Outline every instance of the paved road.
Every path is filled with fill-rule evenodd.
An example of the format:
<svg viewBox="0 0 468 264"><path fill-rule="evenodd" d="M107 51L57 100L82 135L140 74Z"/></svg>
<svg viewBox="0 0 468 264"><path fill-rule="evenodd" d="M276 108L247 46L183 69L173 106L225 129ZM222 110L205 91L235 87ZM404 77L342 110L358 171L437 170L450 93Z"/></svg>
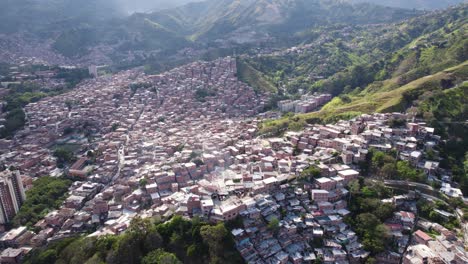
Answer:
<svg viewBox="0 0 468 264"><path fill-rule="evenodd" d="M385 180L384 183L390 185L400 185L405 186L416 187L424 189L431 191L438 191L432 187L426 184L419 183L415 182L404 181L398 180Z"/></svg>
<svg viewBox="0 0 468 264"><path fill-rule="evenodd" d="M110 182L106 185L104 189L114 184L116 180L120 177L121 170L124 168L125 164L125 148L128 144L130 139L129 134L129 132L133 130L134 126L139 120L143 114L144 113L144 109L146 106L146 101L145 101L142 108L141 108L139 113L135 121L129 128L126 133L126 139L123 145L119 148L118 153L118 169L116 173L112 178Z"/></svg>
<svg viewBox="0 0 468 264"><path fill-rule="evenodd" d="M385 180L384 183L387 187L403 190L409 190L409 189L413 190L417 190L421 192L420 195L425 198L440 201L446 203L443 199L440 198L440 194L439 190L433 188L432 186L425 184L414 182L403 181L397 180Z"/></svg>

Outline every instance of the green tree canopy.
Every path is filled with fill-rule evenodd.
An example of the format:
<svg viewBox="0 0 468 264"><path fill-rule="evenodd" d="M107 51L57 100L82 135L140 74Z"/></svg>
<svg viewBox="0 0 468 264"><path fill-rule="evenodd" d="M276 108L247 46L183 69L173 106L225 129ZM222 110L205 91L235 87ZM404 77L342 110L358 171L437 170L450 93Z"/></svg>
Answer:
<svg viewBox="0 0 468 264"><path fill-rule="evenodd" d="M142 259L142 264L182 264L182 263L174 254L166 252L165 251L161 249L157 249L157 250L152 251L146 256Z"/></svg>

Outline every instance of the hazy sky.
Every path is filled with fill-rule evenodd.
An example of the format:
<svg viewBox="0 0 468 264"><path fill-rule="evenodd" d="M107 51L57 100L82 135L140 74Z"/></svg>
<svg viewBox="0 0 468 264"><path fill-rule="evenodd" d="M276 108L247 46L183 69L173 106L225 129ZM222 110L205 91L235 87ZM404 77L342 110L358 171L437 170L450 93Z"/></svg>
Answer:
<svg viewBox="0 0 468 264"><path fill-rule="evenodd" d="M428 9L432 9L445 8L450 5L455 5L464 2L468 2L468 0L351 0L351 2L369 2L386 6L399 7L407 8Z"/></svg>
<svg viewBox="0 0 468 264"><path fill-rule="evenodd" d="M114 0L117 1L122 9L129 13L138 12L145 12L164 9L174 7L191 2L203 1L201 0Z"/></svg>

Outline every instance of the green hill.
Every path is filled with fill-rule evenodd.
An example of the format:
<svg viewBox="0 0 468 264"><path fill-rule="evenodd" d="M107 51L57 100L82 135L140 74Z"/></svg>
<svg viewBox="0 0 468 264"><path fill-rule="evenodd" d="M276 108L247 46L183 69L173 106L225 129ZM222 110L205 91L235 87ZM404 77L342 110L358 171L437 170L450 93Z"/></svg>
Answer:
<svg viewBox="0 0 468 264"><path fill-rule="evenodd" d="M361 113L403 111L410 107L415 106L421 96L428 92L437 92L454 87L468 78L467 62L468 58L468 45L466 17L468 5L419 17L394 25L375 28L369 30L358 28L348 35L346 41L358 48L352 50L340 41L330 42L320 48L313 48L304 54L289 54L282 56L271 56L247 60L248 65L270 80L276 79L286 83L286 92L293 96L300 87L308 91L329 92L338 96L318 112L294 117L291 127L299 127L309 121L326 120L326 121L355 116ZM278 131L286 127L285 123L291 123L291 117L264 124L264 132ZM303 76L308 72L318 68L325 79L318 81ZM331 53L324 62L316 59L320 52ZM334 68L334 63L342 66L328 72L323 69ZM331 31L331 35L340 33Z"/></svg>
<svg viewBox="0 0 468 264"><path fill-rule="evenodd" d="M184 28L189 34L190 39L197 40L213 40L240 29L259 30L277 35L300 31L313 26L338 23L365 24L390 22L416 15L415 11L385 7L368 4L358 4L354 5L335 0L324 1L320 0L209 0L209 1L193 3L173 9L153 13L145 16L149 19L174 30Z"/></svg>
<svg viewBox="0 0 468 264"><path fill-rule="evenodd" d="M455 9L427 14L396 24L376 25L372 26L366 25L351 26L347 25L337 25L313 28L296 34L296 38L303 43L299 47L300 52L288 52L251 59L243 61L253 68L261 72L268 78L276 83L283 82L286 93L293 94L297 93L299 89L314 91L326 91L335 95L363 89L371 83L376 82L370 89L378 89L383 83L377 83L393 77L400 77L395 85L402 85L425 75L439 71L462 62L466 59L467 50L466 45L466 27L467 5Z"/></svg>

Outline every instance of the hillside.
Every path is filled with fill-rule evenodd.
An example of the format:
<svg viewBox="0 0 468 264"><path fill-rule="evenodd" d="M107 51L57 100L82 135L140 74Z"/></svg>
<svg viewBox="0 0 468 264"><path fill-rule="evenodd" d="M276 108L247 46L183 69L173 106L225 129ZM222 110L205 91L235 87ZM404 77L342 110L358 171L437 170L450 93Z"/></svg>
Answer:
<svg viewBox="0 0 468 264"><path fill-rule="evenodd" d="M449 82L456 83L466 90L466 85L461 85L468 77L468 61L461 64L434 74L417 79L405 85L389 91L377 91L370 93L363 93L351 96L347 95L336 97L319 111L305 114L299 114L292 117L289 116L278 120L264 122L261 133L267 134L279 132L284 129L300 128L307 123L324 122L329 122L341 119L348 119L364 113L401 111L406 109L411 106L418 106L418 104L413 105L412 102L418 102L419 97L427 96L427 93L433 94L439 93L444 91L444 83ZM455 120L464 120L460 117L466 118L461 114L455 114ZM423 114L423 108L416 108L417 113ZM427 103L421 106L428 107ZM459 112L464 110L452 110Z"/></svg>
<svg viewBox="0 0 468 264"><path fill-rule="evenodd" d="M294 48L262 56L258 58L245 60L251 67L262 73L273 83L281 83L285 94L295 95L299 90L308 91L325 91L337 95L343 92L349 92L357 89L363 89L373 81L382 81L396 75L400 75L399 85L401 85L422 76L426 72L436 72L464 61L466 55L465 40L467 5L459 8L436 12L414 18L394 25L370 25L359 26L339 25L324 27L318 27L296 34L296 38L302 40L302 44Z"/></svg>
<svg viewBox="0 0 468 264"><path fill-rule="evenodd" d="M79 1L69 0L2 0L0 12L0 33L14 33L20 31L25 31L39 34L50 33L54 31L58 31L84 23L89 24L97 24L120 15L117 7L113 1L103 0L83 0Z"/></svg>
<svg viewBox="0 0 468 264"><path fill-rule="evenodd" d="M53 54L44 59L58 56L64 64L76 62L108 64L135 61L132 65L143 64L155 55L160 60L164 60L184 48L201 46L204 50L224 48L233 49L249 43L261 44L288 43L292 33L297 32L313 27L344 23L359 25L394 22L420 14L422 12L364 4L351 4L336 0L325 1L319 0L210 0L202 2L195 2L175 8L149 13L136 13L127 17L121 7L114 1L95 1L87 0L78 2L69 0L21 0L17 1L7 0L0 11L0 34L0 47L7 54L23 54L17 50L38 50L33 55ZM16 43L23 43L20 49L16 48ZM25 40L11 42L12 39ZM35 44L24 48L29 43Z"/></svg>
<svg viewBox="0 0 468 264"><path fill-rule="evenodd" d="M425 92L433 92L453 87L467 79L468 40L466 35L467 25L465 21L468 5L458 8L434 13L391 26L385 26L381 28L346 30L348 38L343 40L358 48L352 50L349 46L344 45L340 40L331 42L318 37L322 47L317 50L315 46L301 53L288 53L251 59L244 61L259 74L273 83L283 82L284 93L292 97L301 89L308 91L328 92L338 96L323 108L320 112L296 116L297 120L304 124L306 120L313 120L317 119L330 120L364 113L392 111L402 111L410 107ZM265 126L266 131L270 131L269 127L282 126L281 120ZM331 53L324 61L318 60L323 52ZM313 78L318 74L323 74L322 81ZM341 30L330 34L342 34ZM370 47L374 47L371 53L367 52Z"/></svg>
<svg viewBox="0 0 468 264"><path fill-rule="evenodd" d="M422 77L400 87L393 89L388 89L384 88L377 91L367 92L364 91L358 94L338 97L332 102L324 107L322 111L326 115L340 114L354 112L366 113L379 112L392 112L403 111L412 106L417 106L415 104L422 95L426 93L437 93L465 81L468 76L468 61L461 64L433 74ZM394 83L397 79L392 79L385 81L389 84Z"/></svg>
<svg viewBox="0 0 468 264"><path fill-rule="evenodd" d="M149 14L147 18L167 28L177 30L184 28L192 40L213 40L234 32L243 32L251 30L264 32L276 35L300 31L313 26L338 23L365 24L390 22L416 15L413 11L398 9L391 9L368 4L358 4L354 5L335 0L326 1L314 0L210 0L205 2L193 3L171 10Z"/></svg>

